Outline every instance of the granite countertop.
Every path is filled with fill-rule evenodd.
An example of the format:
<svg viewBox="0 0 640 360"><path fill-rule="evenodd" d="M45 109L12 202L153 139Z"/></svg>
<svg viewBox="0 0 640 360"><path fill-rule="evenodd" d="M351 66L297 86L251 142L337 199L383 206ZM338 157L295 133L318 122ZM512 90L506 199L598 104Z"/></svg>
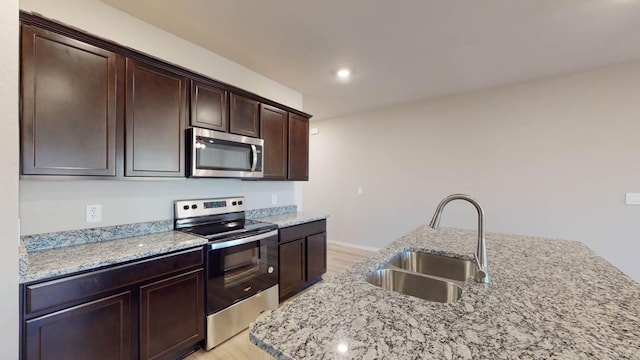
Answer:
<svg viewBox="0 0 640 360"><path fill-rule="evenodd" d="M35 251L28 253L28 265L25 273L20 275L20 283L24 283L106 266L166 253L173 251L200 246L207 243L207 239L176 231L169 231L139 236L122 238L114 240Z"/></svg>
<svg viewBox="0 0 640 360"><path fill-rule="evenodd" d="M25 247L24 241L20 241L19 254L19 283L36 281L77 272L125 262L206 244L209 240L192 235L176 231L163 231L141 236L127 236L117 239L109 240L109 236L123 236L123 234L136 234L147 231L156 231L162 227L173 226L169 221L153 222L121 225L109 227L29 236L25 237L28 245L36 249L31 251ZM305 212L294 212L275 216L259 217L252 217L257 220L276 224L280 227L290 226L327 218L327 215L321 215ZM268 214L270 209L265 209L257 214ZM45 246L50 248L39 249L38 246Z"/></svg>
<svg viewBox="0 0 640 360"><path fill-rule="evenodd" d="M388 246L372 257L320 284L250 325L250 338L252 342L278 359L528 359L640 359L640 285L618 270L581 243L577 242L492 233L487 234L488 265L492 283L488 285L467 281L461 299L453 304L431 302L392 291L384 290L365 281L365 274L383 266L393 254L402 249L415 249L443 255L470 256L476 247L476 231L445 228L435 230L422 226Z"/></svg>
<svg viewBox="0 0 640 360"><path fill-rule="evenodd" d="M295 212L286 214L256 218L255 220L271 223L278 225L280 228L290 226L297 225L309 222L326 219L329 215L309 212Z"/></svg>

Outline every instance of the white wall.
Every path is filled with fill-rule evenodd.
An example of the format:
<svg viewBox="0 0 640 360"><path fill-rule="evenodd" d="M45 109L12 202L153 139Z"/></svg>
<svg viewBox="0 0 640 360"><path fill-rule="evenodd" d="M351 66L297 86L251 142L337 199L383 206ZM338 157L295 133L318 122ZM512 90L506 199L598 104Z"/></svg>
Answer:
<svg viewBox="0 0 640 360"><path fill-rule="evenodd" d="M245 182L238 180L191 179L187 180L149 181L42 181L20 180L20 211L22 235L135 222L172 219L172 201L176 199L232 195L246 195L248 206L252 209L271 206L271 193L278 194L278 206L296 204L301 208L300 185L289 182ZM295 91L220 56L137 19L97 0L20 0L20 9L31 11L138 50L214 78L248 90L293 108L302 109L302 95ZM103 221L98 224L86 224L84 220L86 204L103 204Z"/></svg>
<svg viewBox="0 0 640 360"><path fill-rule="evenodd" d="M0 170L0 227L0 293L0 339L0 359L18 359L18 351L18 247L18 159L19 155L18 142L18 0L0 0L0 46L3 52L0 58L0 122Z"/></svg>
<svg viewBox="0 0 640 360"><path fill-rule="evenodd" d="M449 193L465 192L479 199L485 208L488 231L523 234L582 241L636 280L640 280L640 263L637 259L640 252L640 206L624 206L625 192L640 192L640 104L640 61L557 78L448 97L336 119L315 122L310 126L319 128L321 134L311 137L310 162L310 183L303 185L305 208L332 214L328 230L330 239L366 246L382 247L418 225L429 221L438 202ZM474 207L464 203L452 203L443 216L442 225L475 228L477 222ZM363 195L356 195L357 187L363 187Z"/></svg>
<svg viewBox="0 0 640 360"><path fill-rule="evenodd" d="M298 204L293 182L271 182L243 181L235 179L187 179L185 180L159 180L155 181L139 180L118 181L104 180L44 181L20 180L20 205L21 235L25 235L49 232L160 220L168 220L173 218L173 200L204 197L233 196L244 195L249 209ZM102 223L85 223L85 207L90 204L102 204ZM271 205L272 193L277 195L278 205Z"/></svg>

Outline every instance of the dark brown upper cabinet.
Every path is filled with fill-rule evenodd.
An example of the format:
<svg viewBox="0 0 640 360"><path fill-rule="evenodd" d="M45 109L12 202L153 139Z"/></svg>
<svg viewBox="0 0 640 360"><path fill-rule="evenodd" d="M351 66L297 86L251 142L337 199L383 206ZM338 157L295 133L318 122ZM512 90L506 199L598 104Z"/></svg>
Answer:
<svg viewBox="0 0 640 360"><path fill-rule="evenodd" d="M66 176L80 178L185 177L185 127L189 125L253 137L265 137L265 179L286 180L308 180L308 114L183 68L57 22L20 11L21 31L20 147L21 153L21 176L25 178L46 178ZM261 113L266 119L261 127Z"/></svg>
<svg viewBox="0 0 640 360"><path fill-rule="evenodd" d="M296 114L290 113L288 123L288 178L290 180L308 181L309 133L309 119Z"/></svg>
<svg viewBox="0 0 640 360"><path fill-rule="evenodd" d="M122 81L124 59L119 55L55 33L32 26L22 25L21 78L21 101L22 105L21 128L21 145L22 173L29 175L71 175L116 176L116 135L119 107L123 105L118 99L118 83Z"/></svg>
<svg viewBox="0 0 640 360"><path fill-rule="evenodd" d="M184 77L163 69L135 60L127 59L126 66L127 73L126 80L126 146L125 150L126 156L125 176L136 176L177 177L185 176L184 130L185 126L186 86L186 81Z"/></svg>
<svg viewBox="0 0 640 360"><path fill-rule="evenodd" d="M225 132L229 132L228 103L228 92L214 85L192 80L191 83L191 103L190 126L205 128Z"/></svg>
<svg viewBox="0 0 640 360"><path fill-rule="evenodd" d="M259 134L259 102L231 93L230 116L230 132L235 134L258 138Z"/></svg>
<svg viewBox="0 0 640 360"><path fill-rule="evenodd" d="M286 180L287 176L288 117L288 112L268 105L261 104L260 109L260 136L264 141L264 152L263 171L264 175L263 179L274 180Z"/></svg>

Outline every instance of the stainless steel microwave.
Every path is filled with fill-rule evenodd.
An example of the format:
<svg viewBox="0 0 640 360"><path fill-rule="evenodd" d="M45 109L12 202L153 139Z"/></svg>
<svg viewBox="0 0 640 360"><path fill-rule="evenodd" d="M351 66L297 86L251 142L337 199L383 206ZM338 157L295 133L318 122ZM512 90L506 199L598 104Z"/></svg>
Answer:
<svg viewBox="0 0 640 360"><path fill-rule="evenodd" d="M200 128L190 128L185 131L187 135L188 177L219 177L242 178L263 178L263 160L264 140Z"/></svg>

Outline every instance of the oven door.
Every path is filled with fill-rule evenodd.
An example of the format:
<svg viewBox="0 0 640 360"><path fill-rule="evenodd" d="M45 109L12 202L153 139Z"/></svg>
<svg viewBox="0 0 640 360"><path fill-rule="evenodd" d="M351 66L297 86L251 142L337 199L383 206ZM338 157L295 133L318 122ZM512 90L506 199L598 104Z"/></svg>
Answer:
<svg viewBox="0 0 640 360"><path fill-rule="evenodd" d="M198 128L187 129L187 134L190 144L190 154L189 158L190 164L190 177L224 177L247 178L259 178L263 176L262 166L263 162L263 150L264 140Z"/></svg>
<svg viewBox="0 0 640 360"><path fill-rule="evenodd" d="M207 314L215 313L237 302L253 295L278 283L278 233L276 229L265 233L208 245L207 260Z"/></svg>

